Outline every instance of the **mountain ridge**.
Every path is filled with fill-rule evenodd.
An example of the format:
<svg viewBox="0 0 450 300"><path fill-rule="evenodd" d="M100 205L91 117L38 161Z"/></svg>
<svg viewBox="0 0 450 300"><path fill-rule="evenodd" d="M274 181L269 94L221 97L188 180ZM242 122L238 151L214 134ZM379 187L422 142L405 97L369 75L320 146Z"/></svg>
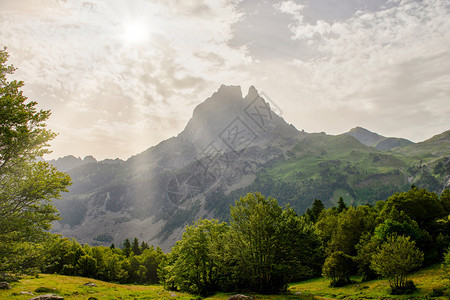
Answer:
<svg viewBox="0 0 450 300"><path fill-rule="evenodd" d="M373 147L379 150L386 151L393 149L393 148L404 147L414 144L412 141L403 138L391 137L385 137L374 132L368 130L359 126L353 128L349 131L342 134L353 136L365 145Z"/></svg>

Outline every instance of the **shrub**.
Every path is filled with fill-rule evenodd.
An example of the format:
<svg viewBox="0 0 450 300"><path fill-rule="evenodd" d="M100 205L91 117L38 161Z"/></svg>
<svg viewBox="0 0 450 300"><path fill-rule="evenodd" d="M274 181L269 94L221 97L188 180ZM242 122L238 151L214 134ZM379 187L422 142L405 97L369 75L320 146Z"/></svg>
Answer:
<svg viewBox="0 0 450 300"><path fill-rule="evenodd" d="M406 295L411 294L417 289L413 281L411 280L407 280L404 286L401 286L391 285L390 295Z"/></svg>

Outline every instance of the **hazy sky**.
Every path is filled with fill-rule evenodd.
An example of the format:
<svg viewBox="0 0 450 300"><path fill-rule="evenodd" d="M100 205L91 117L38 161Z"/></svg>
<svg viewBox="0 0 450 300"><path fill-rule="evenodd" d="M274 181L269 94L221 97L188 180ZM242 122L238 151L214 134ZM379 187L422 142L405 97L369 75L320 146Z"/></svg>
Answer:
<svg viewBox="0 0 450 300"><path fill-rule="evenodd" d="M0 46L7 46L11 63L19 68L13 77L25 81L25 94L53 113L48 123L49 127L60 135L52 142L53 158L70 154L77 156L93 155L98 159L119 157L124 159L180 132L191 116L194 108L218 89L221 84L242 86L244 97L250 85L267 94L283 111L282 117L300 130L340 134L358 125L386 136L404 137L416 142L450 129L450 0L299 0L295 1L225 0L0 0Z"/></svg>

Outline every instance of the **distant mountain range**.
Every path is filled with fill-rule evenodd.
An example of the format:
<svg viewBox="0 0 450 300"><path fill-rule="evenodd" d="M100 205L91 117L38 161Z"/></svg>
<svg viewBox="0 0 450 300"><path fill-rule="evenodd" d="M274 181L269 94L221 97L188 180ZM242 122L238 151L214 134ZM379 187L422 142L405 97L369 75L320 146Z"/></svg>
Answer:
<svg viewBox="0 0 450 300"><path fill-rule="evenodd" d="M275 113L268 102L252 87L244 98L240 86L221 86L219 90L195 108L191 119L181 133L125 161L119 160L96 161L93 157L79 158L69 156L50 162L61 170L69 172L73 182L63 200L55 202L63 219L55 224L53 232L76 238L82 243L110 245L113 241L117 246L126 238L136 237L167 250L181 237L184 227L198 218L219 218L227 221L230 204L250 191L259 191L268 196L276 197L282 205L288 204L302 214L317 199L321 199L326 206L332 206L340 196L350 205L369 203L384 199L393 193L407 190L413 184L439 193L450 186L450 130L421 143L416 143L400 138L387 138L359 127L337 136L299 131Z"/></svg>

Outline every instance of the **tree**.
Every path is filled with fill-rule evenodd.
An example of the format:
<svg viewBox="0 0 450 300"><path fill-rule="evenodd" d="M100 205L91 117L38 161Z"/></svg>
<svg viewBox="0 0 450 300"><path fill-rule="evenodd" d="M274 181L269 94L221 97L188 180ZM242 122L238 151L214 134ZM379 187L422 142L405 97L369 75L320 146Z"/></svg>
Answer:
<svg viewBox="0 0 450 300"><path fill-rule="evenodd" d="M43 252L35 245L49 237L46 231L50 229L53 221L59 219L58 212L53 205L53 199L59 199L70 183L70 177L45 162L39 161L36 158L50 152L47 147L49 141L55 137L54 133L47 129L45 122L50 117L50 111L36 110L37 102L27 100L20 89L25 84L21 81L8 81L6 75L14 73L15 67L6 65L8 55L6 49L0 50L0 241L0 271L12 270L17 271L23 271L34 266L32 261L38 262Z"/></svg>
<svg viewBox="0 0 450 300"><path fill-rule="evenodd" d="M141 252L143 252L147 249L150 249L150 247L147 242L143 241L142 240L140 247Z"/></svg>
<svg viewBox="0 0 450 300"><path fill-rule="evenodd" d="M341 212L347 209L347 207L342 197L339 197L337 204L338 204L337 211L338 209L338 213L342 213Z"/></svg>
<svg viewBox="0 0 450 300"><path fill-rule="evenodd" d="M134 254L135 255L140 255L142 253L141 250L138 239L136 238L138 237L135 237L132 244L132 251Z"/></svg>
<svg viewBox="0 0 450 300"><path fill-rule="evenodd" d="M219 290L220 280L223 275L223 236L229 229L225 223L220 223L216 220L208 220L204 219L198 221L191 226L187 226L181 240L172 249L171 257L173 261L170 273L171 280L175 286L184 291L204 295ZM160 276L168 278L164 269L160 269Z"/></svg>
<svg viewBox="0 0 450 300"><path fill-rule="evenodd" d="M415 242L410 240L410 236L401 236L393 235L388 237L386 242L381 245L378 252L373 255L372 258L371 265L373 270L382 276L389 278L390 283L392 290L397 289L401 290L410 288L410 284L408 284L407 275L422 264L423 260L423 253L415 246Z"/></svg>
<svg viewBox="0 0 450 300"><path fill-rule="evenodd" d="M424 189L419 189L416 187L412 187L408 192L398 193L391 196L386 202L381 213L382 216L386 216L390 214L391 210L402 211L410 218L418 223L419 227L424 229L430 233L434 232L435 226L435 220L444 217L446 214L442 205L444 201L440 201L437 195ZM446 197L444 193L444 200Z"/></svg>
<svg viewBox="0 0 450 300"><path fill-rule="evenodd" d="M266 198L259 193L250 193L236 201L235 206L231 207L231 218L230 222L232 239L234 242L229 244L231 255L236 262L234 273L238 274L241 283L246 283L249 287L255 291L265 293L277 292L283 289L285 284L281 278L282 274L275 266L283 262L276 261L278 248L278 239L281 238L275 234L279 231L280 219L282 211L275 198Z"/></svg>
<svg viewBox="0 0 450 300"><path fill-rule="evenodd" d="M316 267L315 263L323 261L320 252L320 242L313 232L312 228L307 228L294 211L288 207L283 209L279 206L277 200L270 197L266 198L259 193L249 193L244 197L240 198L231 209L230 230L226 244L227 263L231 268L232 277L236 279L236 288L249 288L256 292L267 293L275 293L285 290L290 279L316 274Z"/></svg>
<svg viewBox="0 0 450 300"><path fill-rule="evenodd" d="M352 272L351 268L348 266L353 264L353 260L351 256L348 255L341 251L336 251L329 256L325 261L323 268L323 275L326 277L331 279L330 285L334 287L342 286L351 283L350 276Z"/></svg>
<svg viewBox="0 0 450 300"><path fill-rule="evenodd" d="M444 255L444 260L441 267L443 272L444 272L444 276L450 279L450 249L449 247Z"/></svg>
<svg viewBox="0 0 450 300"><path fill-rule="evenodd" d="M309 218L311 221L315 223L318 220L321 213L325 208L324 205L321 200L317 199L315 199L311 208L310 210L308 207L306 214Z"/></svg>
<svg viewBox="0 0 450 300"><path fill-rule="evenodd" d="M445 214L450 215L450 190L448 189L446 189L441 193L440 198L440 202L444 210Z"/></svg>
<svg viewBox="0 0 450 300"><path fill-rule="evenodd" d="M129 257L132 252L131 244L129 239L127 238L123 243L123 252L126 257Z"/></svg>

